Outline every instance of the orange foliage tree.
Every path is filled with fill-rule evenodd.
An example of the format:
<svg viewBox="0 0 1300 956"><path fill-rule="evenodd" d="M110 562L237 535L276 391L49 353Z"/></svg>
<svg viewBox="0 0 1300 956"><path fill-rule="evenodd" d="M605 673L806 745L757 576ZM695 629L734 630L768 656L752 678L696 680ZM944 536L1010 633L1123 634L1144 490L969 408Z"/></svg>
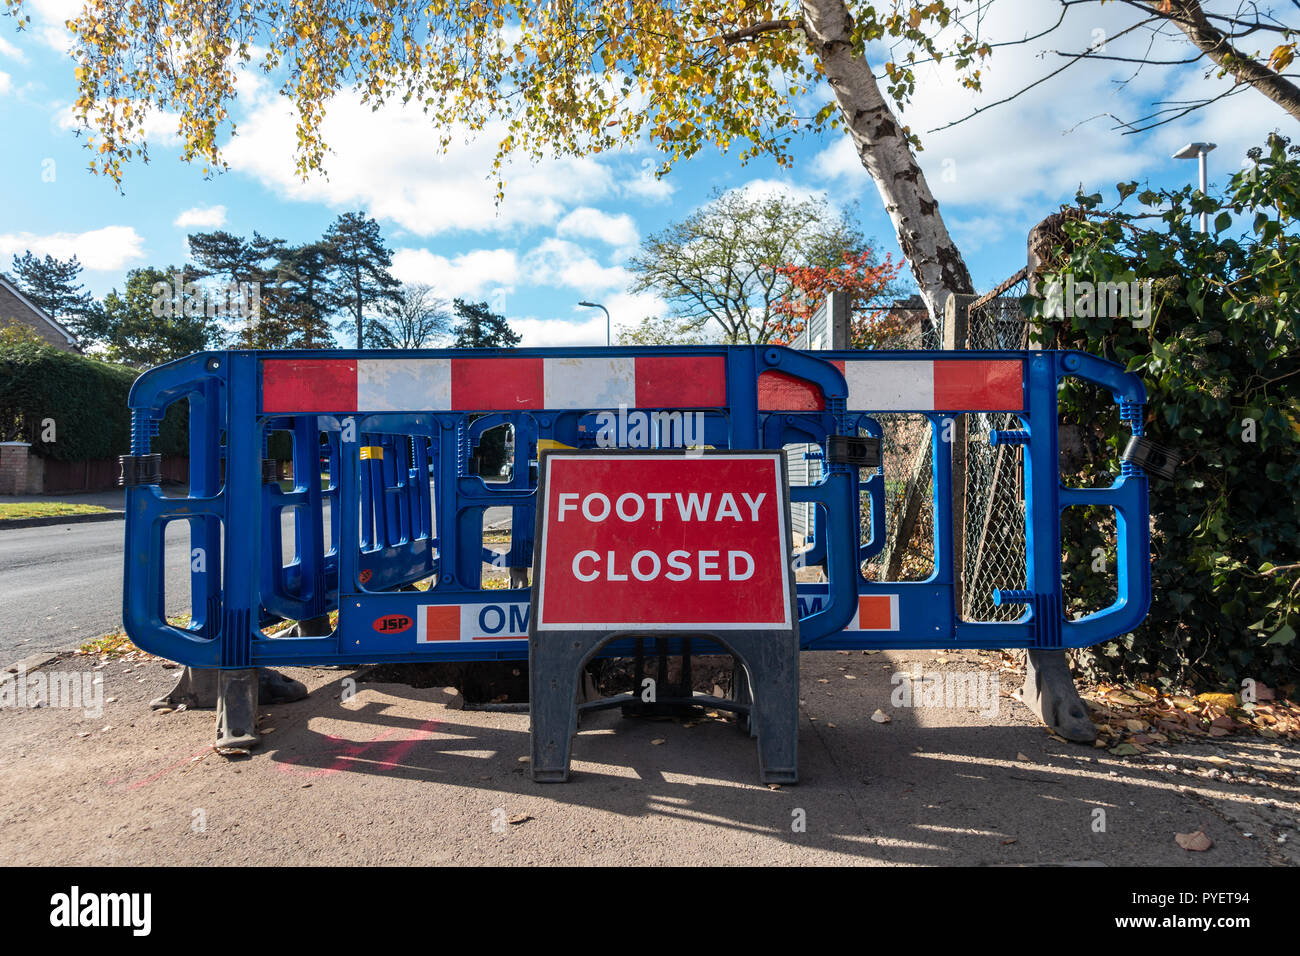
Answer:
<svg viewBox="0 0 1300 956"><path fill-rule="evenodd" d="M789 290L773 308L780 321L769 341L778 344L790 344L797 338L817 305L835 291L848 295L850 315L850 348L885 348L908 331L906 318L890 311L884 299L895 292L894 284L903 263L894 263L890 254L877 264L872 250L865 249L859 253L844 252L842 265L830 267L777 266L775 271L789 282Z"/></svg>

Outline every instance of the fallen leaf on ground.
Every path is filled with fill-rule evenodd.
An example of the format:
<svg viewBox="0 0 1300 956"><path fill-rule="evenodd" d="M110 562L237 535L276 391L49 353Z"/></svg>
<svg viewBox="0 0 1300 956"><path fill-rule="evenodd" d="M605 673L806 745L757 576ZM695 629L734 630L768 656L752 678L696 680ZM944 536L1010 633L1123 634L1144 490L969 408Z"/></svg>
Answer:
<svg viewBox="0 0 1300 956"><path fill-rule="evenodd" d="M1176 833L1175 838L1178 845L1187 851L1200 852L1210 849L1213 845L1213 841L1200 830L1190 833Z"/></svg>
<svg viewBox="0 0 1300 956"><path fill-rule="evenodd" d="M1208 704L1214 706L1225 708L1236 706L1236 698L1234 694L1216 693L1203 693L1196 696L1196 700L1202 704Z"/></svg>
<svg viewBox="0 0 1300 956"><path fill-rule="evenodd" d="M656 738L651 741L651 745L661 745L665 743L665 739L661 738Z"/></svg>
<svg viewBox="0 0 1300 956"><path fill-rule="evenodd" d="M532 820L536 818L527 814L521 813L508 818L507 822L512 825L519 825Z"/></svg>
<svg viewBox="0 0 1300 956"><path fill-rule="evenodd" d="M887 723L891 721L891 718L881 710L877 709L871 716L871 720L878 723Z"/></svg>

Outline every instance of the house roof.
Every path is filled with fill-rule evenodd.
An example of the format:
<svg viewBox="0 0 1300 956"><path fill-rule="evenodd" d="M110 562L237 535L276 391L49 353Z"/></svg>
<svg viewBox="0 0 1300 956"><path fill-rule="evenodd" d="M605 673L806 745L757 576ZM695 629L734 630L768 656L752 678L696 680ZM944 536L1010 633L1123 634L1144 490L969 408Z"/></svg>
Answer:
<svg viewBox="0 0 1300 956"><path fill-rule="evenodd" d="M30 311L64 337L71 347L79 348L79 344L75 336L65 327L49 315L41 308L33 302L18 288L0 273L0 285L10 292L24 304Z"/></svg>

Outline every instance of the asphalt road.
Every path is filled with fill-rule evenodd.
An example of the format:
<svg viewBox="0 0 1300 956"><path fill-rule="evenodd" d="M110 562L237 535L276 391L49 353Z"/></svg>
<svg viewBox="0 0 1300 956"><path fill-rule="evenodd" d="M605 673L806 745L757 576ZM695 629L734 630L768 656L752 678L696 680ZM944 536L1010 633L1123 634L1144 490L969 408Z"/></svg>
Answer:
<svg viewBox="0 0 1300 956"><path fill-rule="evenodd" d="M36 652L66 650L121 626L122 578L124 528L122 520L0 530L0 667ZM169 522L166 540L166 611L169 616L189 613L190 604L188 569L189 535L186 522ZM490 508L485 515L485 526L509 527L509 508ZM292 530L285 515L285 553L293 553Z"/></svg>
<svg viewBox="0 0 1300 956"><path fill-rule="evenodd" d="M67 649L121 626L124 523L120 520L0 531L0 664L6 664L35 652ZM190 606L188 580L188 527L179 521L168 525L165 547L167 614L186 614Z"/></svg>

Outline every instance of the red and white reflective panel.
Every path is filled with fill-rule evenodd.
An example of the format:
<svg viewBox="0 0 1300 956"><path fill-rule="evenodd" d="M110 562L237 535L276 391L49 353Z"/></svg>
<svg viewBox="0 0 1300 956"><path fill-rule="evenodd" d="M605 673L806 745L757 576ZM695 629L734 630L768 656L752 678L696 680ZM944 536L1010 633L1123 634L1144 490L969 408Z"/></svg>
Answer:
<svg viewBox="0 0 1300 956"><path fill-rule="evenodd" d="M342 359L292 358L263 360L262 410L273 414L412 411L503 411L533 409L671 408L720 407L726 404L725 362L721 355L623 357L377 358Z"/></svg>
<svg viewBox="0 0 1300 956"><path fill-rule="evenodd" d="M418 606L416 618L416 639L419 644L465 641L500 640L527 640L530 605L526 602L487 603Z"/></svg>
<svg viewBox="0 0 1300 956"><path fill-rule="evenodd" d="M857 611L851 621L844 627L844 631L899 631L899 596L895 594L875 594L873 595L859 595Z"/></svg>
<svg viewBox="0 0 1300 956"><path fill-rule="evenodd" d="M1025 410L1024 389L1024 363L1017 359L947 359L925 360L882 358L866 358L859 360L830 360L843 372L848 388L847 408L851 411L1021 411ZM825 406L820 389L810 383L776 371L768 371L759 376L759 409L787 411L818 410Z"/></svg>
<svg viewBox="0 0 1300 956"><path fill-rule="evenodd" d="M588 410L608 408L708 408L726 406L725 360L721 355L451 358L292 358L263 360L263 411L272 414L435 411ZM1024 411L1024 363L1017 359L899 359L883 357L832 361L843 372L848 386L848 409L856 411ZM824 399L816 385L773 369L759 375L758 408L767 411L798 411L824 408Z"/></svg>
<svg viewBox="0 0 1300 956"><path fill-rule="evenodd" d="M536 630L609 630L644 627L672 630L791 629L791 597L782 452L730 454L547 454L543 467L544 498L536 527L540 538Z"/></svg>
<svg viewBox="0 0 1300 956"><path fill-rule="evenodd" d="M857 361L845 362L844 373L849 392L848 407L852 410L877 411L906 410L959 411L1019 411L1024 409L1023 384L1024 363L1020 360L938 359L934 360Z"/></svg>

